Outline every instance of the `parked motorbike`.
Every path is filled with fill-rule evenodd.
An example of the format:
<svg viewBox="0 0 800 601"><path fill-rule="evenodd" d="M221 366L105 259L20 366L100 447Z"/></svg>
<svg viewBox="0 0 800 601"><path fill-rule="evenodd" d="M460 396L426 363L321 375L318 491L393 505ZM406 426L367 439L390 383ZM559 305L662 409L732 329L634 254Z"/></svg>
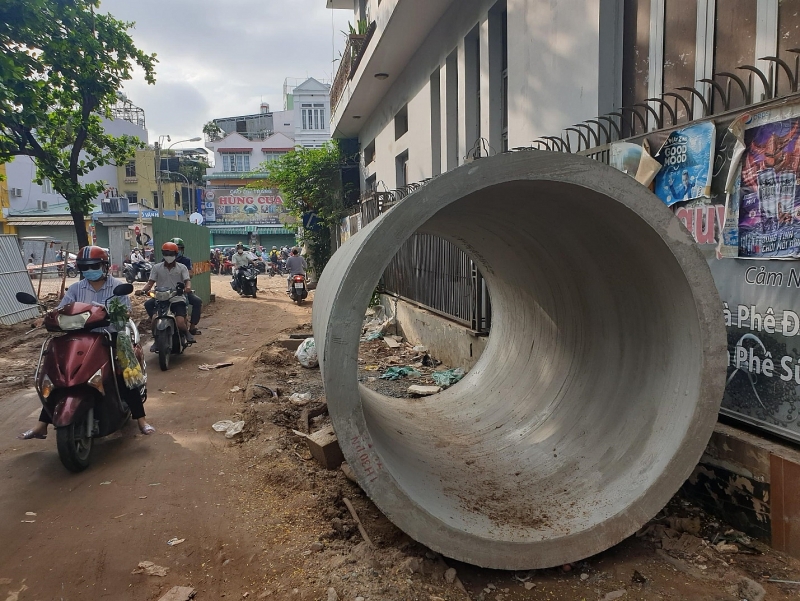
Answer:
<svg viewBox="0 0 800 601"><path fill-rule="evenodd" d="M233 263L228 259L224 259L224 260L220 269L220 275L233 274Z"/></svg>
<svg viewBox="0 0 800 601"><path fill-rule="evenodd" d="M176 288L162 287L157 287L149 294L156 300L156 319L153 327L154 345L159 358L159 365L162 371L168 370L171 355L181 355L192 343L186 339L185 332L177 327L177 322L172 309L173 304L178 303L189 304L184 294L184 283L179 283Z"/></svg>
<svg viewBox="0 0 800 601"><path fill-rule="evenodd" d="M253 298L257 298L257 284L258 270L254 265L249 265L240 269L238 280L235 274L232 277L231 284L232 288L242 296L252 296Z"/></svg>
<svg viewBox="0 0 800 601"><path fill-rule="evenodd" d="M149 280L152 268L152 264L147 261L143 262L138 269L129 261L124 261L123 275L128 283L133 283L134 281L145 282Z"/></svg>
<svg viewBox="0 0 800 601"><path fill-rule="evenodd" d="M58 453L62 463L69 471L80 472L89 466L94 439L107 436L121 429L130 417L130 411L121 397L117 373L119 369L112 334L106 331L96 332L91 330L110 326L110 317L106 306L95 304L75 303L48 312L44 320L44 326L51 334L43 343L34 378L38 395L55 428ZM133 322L129 320L126 329L134 345L134 352L146 377L146 367L138 330ZM38 305L37 298L19 291L15 296L21 304ZM134 290L130 284L120 284L113 290L114 296L127 296ZM143 386L142 394L146 399L146 390Z"/></svg>
<svg viewBox="0 0 800 601"><path fill-rule="evenodd" d="M290 295L293 301L300 305L301 305L308 295L306 284L306 279L304 275L295 275L291 276L290 289Z"/></svg>

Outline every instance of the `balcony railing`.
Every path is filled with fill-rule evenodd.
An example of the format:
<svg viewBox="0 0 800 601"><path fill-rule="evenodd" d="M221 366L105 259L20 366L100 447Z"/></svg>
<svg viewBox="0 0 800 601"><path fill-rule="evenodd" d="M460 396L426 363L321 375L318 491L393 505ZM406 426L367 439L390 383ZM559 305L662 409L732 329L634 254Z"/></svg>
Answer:
<svg viewBox="0 0 800 601"><path fill-rule="evenodd" d="M350 35L342 55L341 61L332 85L330 94L331 102L331 115L335 111L339 101L341 98L348 81L352 79L356 72L363 56L376 29L376 22L372 21L368 27L365 35Z"/></svg>

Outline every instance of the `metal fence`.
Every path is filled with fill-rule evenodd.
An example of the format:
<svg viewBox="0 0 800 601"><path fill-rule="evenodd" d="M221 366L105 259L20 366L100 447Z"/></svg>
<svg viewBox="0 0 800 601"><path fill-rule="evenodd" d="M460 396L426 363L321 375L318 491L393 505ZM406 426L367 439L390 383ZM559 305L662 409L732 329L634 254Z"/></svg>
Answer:
<svg viewBox="0 0 800 601"><path fill-rule="evenodd" d="M172 238L178 237L183 239L185 246L185 254L193 262L192 288L196 295L206 304L210 301L211 287L210 246L210 234L208 228L172 219L154 217L152 220L154 248L160 261L160 249L162 244Z"/></svg>
<svg viewBox="0 0 800 601"><path fill-rule="evenodd" d="M384 272L381 283L384 292L411 302L464 325L477 333L488 333L491 327L491 305L485 280L468 254L448 241L430 234L413 234L403 245ZM363 197L354 215L360 214L360 227L365 226L423 184L414 184L399 190L369 193ZM355 232L354 225L358 220L346 219L346 235L341 227L334 232L334 246L339 247L344 239Z"/></svg>
<svg viewBox="0 0 800 601"><path fill-rule="evenodd" d="M36 318L39 314L39 307L23 305L16 300L15 296L17 292L35 293L16 235L0 235L0 324L11 325L30 319Z"/></svg>

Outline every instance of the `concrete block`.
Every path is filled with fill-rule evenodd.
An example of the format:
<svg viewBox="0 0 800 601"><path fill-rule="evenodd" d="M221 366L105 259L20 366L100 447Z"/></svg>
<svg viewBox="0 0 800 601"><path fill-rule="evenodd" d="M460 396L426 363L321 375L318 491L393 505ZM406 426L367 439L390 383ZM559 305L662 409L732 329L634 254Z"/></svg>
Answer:
<svg viewBox="0 0 800 601"><path fill-rule="evenodd" d="M321 465L327 469L338 469L344 460L333 426L328 426L306 437L306 442L312 455Z"/></svg>
<svg viewBox="0 0 800 601"><path fill-rule="evenodd" d="M442 387L438 386L410 385L407 392L414 395L421 396L427 396L431 395L436 394L442 391Z"/></svg>
<svg viewBox="0 0 800 601"><path fill-rule="evenodd" d="M175 586L168 591L164 596L159 599L159 601L188 601L194 598L196 593L195 589L188 587Z"/></svg>

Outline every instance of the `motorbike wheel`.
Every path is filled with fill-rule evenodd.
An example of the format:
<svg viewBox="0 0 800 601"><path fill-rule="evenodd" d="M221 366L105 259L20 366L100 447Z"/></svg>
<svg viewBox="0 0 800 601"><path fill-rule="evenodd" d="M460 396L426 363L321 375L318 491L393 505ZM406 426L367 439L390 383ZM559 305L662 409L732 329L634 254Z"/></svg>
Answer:
<svg viewBox="0 0 800 601"><path fill-rule="evenodd" d="M126 271L125 274L125 276L127 283L132 284L135 280L130 271Z"/></svg>
<svg viewBox="0 0 800 601"><path fill-rule="evenodd" d="M156 335L155 343L159 358L159 365L162 371L168 370L169 366L170 355L172 348L172 338L167 330L161 331Z"/></svg>
<svg viewBox="0 0 800 601"><path fill-rule="evenodd" d="M84 419L77 423L73 423L68 426L56 429L57 447L59 457L63 465L70 471L78 473L89 467L93 441L86 431L86 424Z"/></svg>
<svg viewBox="0 0 800 601"><path fill-rule="evenodd" d="M73 278L77 276L78 274L77 270L71 267L70 266L67 270L67 275L69 278Z"/></svg>

